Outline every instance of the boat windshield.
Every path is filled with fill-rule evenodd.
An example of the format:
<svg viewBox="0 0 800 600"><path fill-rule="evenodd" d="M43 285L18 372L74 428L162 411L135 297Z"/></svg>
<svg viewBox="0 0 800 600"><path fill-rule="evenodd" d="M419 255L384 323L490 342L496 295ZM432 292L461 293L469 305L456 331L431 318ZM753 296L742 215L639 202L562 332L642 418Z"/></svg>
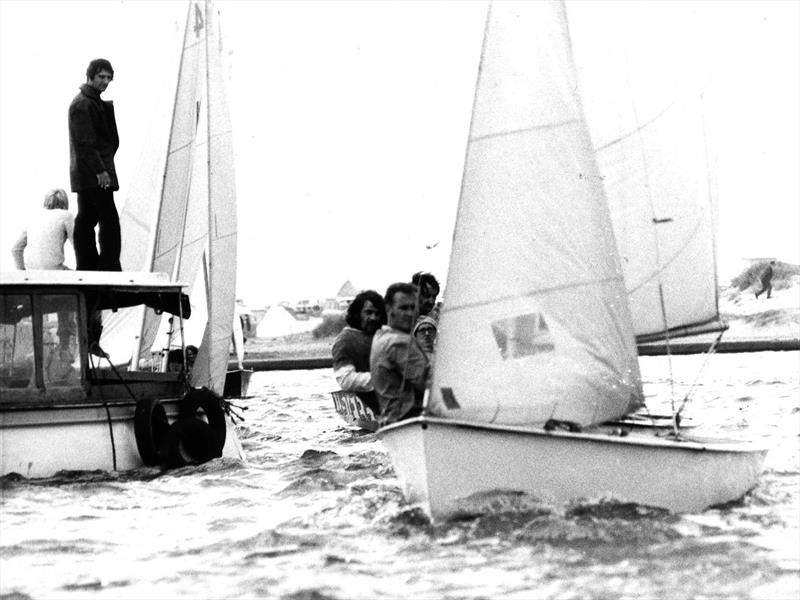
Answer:
<svg viewBox="0 0 800 600"><path fill-rule="evenodd" d="M21 388L36 387L36 348L40 347L42 383L45 387L72 386L80 385L81 373L79 346L77 331L78 316L78 297L74 294L45 294L33 296L25 294L0 296L0 388Z"/></svg>
<svg viewBox="0 0 800 600"><path fill-rule="evenodd" d="M32 321L31 297L27 295L0 295L0 363L0 389L7 388L24 388L35 384L33 376L34 370L33 330Z"/></svg>
<svg viewBox="0 0 800 600"><path fill-rule="evenodd" d="M42 309L41 313L42 325L42 370L45 387L62 386L72 386L80 384L80 360L77 331L77 321L78 303L77 296L73 294L41 295Z"/></svg>

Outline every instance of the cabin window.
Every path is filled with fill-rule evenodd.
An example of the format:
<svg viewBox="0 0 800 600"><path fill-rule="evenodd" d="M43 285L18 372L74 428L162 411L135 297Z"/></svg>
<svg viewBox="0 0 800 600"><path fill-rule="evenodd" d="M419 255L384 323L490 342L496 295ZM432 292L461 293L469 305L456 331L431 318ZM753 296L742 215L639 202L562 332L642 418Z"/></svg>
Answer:
<svg viewBox="0 0 800 600"><path fill-rule="evenodd" d="M34 376L34 354L31 300L30 296L24 295L1 295L0 301L0 388L24 388L35 385Z"/></svg>
<svg viewBox="0 0 800 600"><path fill-rule="evenodd" d="M41 299L42 313L42 370L45 387L79 385L81 379L80 358L77 329L78 298L74 295L43 295Z"/></svg>

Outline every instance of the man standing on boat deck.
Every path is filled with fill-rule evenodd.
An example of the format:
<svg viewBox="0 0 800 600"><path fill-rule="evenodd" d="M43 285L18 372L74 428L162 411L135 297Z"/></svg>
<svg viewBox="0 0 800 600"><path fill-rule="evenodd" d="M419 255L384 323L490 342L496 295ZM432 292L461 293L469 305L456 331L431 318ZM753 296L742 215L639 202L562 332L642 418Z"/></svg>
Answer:
<svg viewBox="0 0 800 600"><path fill-rule="evenodd" d="M109 61L105 59L95 59L90 62L86 72L87 80L69 107L68 116L70 151L70 178L72 191L77 193L77 212L74 229L74 243L77 270L94 270L121 271L120 259L121 241L119 218L112 193L119 189L114 159L119 143L113 103L101 100L100 96L113 79L114 71ZM94 228L99 224L98 239L100 250L98 254Z"/></svg>
<svg viewBox="0 0 800 600"><path fill-rule="evenodd" d="M380 407L372 385L369 360L373 335L386 323L386 313L383 299L374 289L358 293L348 307L345 320L347 325L336 337L332 349L334 375L342 390L355 392L364 403L378 416Z"/></svg>
<svg viewBox="0 0 800 600"><path fill-rule="evenodd" d="M370 368L373 384L381 409L379 419L382 425L419 415L422 408L422 401L429 370L429 362L425 353L411 334L417 315L417 287L408 283L394 283L388 287L384 298L388 324L380 329L373 338L370 360Z"/></svg>

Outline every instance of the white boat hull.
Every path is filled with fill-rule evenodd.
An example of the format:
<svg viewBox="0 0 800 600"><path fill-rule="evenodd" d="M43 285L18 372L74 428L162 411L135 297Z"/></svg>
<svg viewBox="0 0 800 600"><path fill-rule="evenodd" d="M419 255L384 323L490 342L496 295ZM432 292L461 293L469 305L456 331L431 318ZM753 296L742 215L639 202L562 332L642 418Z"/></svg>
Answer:
<svg viewBox="0 0 800 600"><path fill-rule="evenodd" d="M427 417L418 417L379 429L378 435L388 450L408 501L420 504L433 519L445 517L459 511L465 499L475 494L497 491L522 491L549 503L607 498L667 509L676 512L693 512L740 498L757 484L767 450L731 440L676 441L649 433L631 432L628 436L613 435L614 427L592 433L577 433L471 423Z"/></svg>
<svg viewBox="0 0 800 600"><path fill-rule="evenodd" d="M15 473L31 478L51 477L60 471L80 471L84 470L123 471L144 467L138 450L134 429L135 403L109 405L113 432L113 444L106 411L102 404L92 404L41 409L4 411L0 412L0 475ZM223 453L224 457L243 459L242 448L230 419L226 419L226 437ZM163 401L170 422L177 414L177 402Z"/></svg>

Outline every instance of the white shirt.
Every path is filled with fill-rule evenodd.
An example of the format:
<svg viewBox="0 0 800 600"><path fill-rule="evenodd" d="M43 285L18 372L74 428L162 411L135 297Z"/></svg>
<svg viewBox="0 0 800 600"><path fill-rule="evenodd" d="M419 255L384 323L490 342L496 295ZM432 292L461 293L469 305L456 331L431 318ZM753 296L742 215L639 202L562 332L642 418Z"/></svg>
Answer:
<svg viewBox="0 0 800 600"><path fill-rule="evenodd" d="M44 209L33 217L12 248L12 253L18 269L65 269L64 245L67 240L73 243L74 216L67 210L61 209Z"/></svg>

